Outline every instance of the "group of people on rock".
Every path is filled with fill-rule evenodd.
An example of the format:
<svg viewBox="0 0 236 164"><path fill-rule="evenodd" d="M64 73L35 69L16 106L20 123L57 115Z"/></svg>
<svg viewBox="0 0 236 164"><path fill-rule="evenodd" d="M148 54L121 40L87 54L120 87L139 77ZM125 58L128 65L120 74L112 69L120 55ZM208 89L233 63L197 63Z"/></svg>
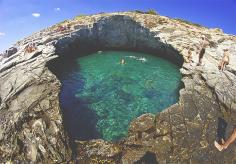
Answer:
<svg viewBox="0 0 236 164"><path fill-rule="evenodd" d="M60 25L57 27L56 32L64 32L71 29L71 28L70 24L68 24L64 26Z"/></svg>
<svg viewBox="0 0 236 164"><path fill-rule="evenodd" d="M236 127L235 127L232 134L231 135L226 141L223 139L222 138L219 144L216 140L214 143L215 147L220 151L221 151L228 148L228 146L236 140ZM209 45L209 42L207 41L205 36L203 36L201 37L202 41L201 43L199 55L198 62L197 66L200 66L202 63L203 55L204 57L206 47ZM226 65L228 65L230 61L229 56L229 50L227 49L223 49L224 51L223 56L220 62L219 61L218 69L222 71L225 69ZM190 47L188 50L188 55L186 59L186 63L187 62L191 63L192 61L192 53Z"/></svg>
<svg viewBox="0 0 236 164"><path fill-rule="evenodd" d="M199 50L201 51L197 54L199 54L198 61L197 67L198 66L202 65L202 61L206 50L206 47L209 46L209 41L207 41L206 37L204 35L200 38L202 39L200 48ZM223 70L222 71L226 68L224 67L229 64L229 54L228 49L224 49L223 57L218 66L219 70ZM192 61L192 52L190 47L188 50L188 55L186 59L186 62L191 63Z"/></svg>
<svg viewBox="0 0 236 164"><path fill-rule="evenodd" d="M25 47L24 51L27 53L31 53L37 50L37 47L35 43L33 42L31 43L30 43ZM71 25L69 24L68 24L64 26L60 25L57 27L56 32L64 32L71 29Z"/></svg>
<svg viewBox="0 0 236 164"><path fill-rule="evenodd" d="M37 47L35 43L32 43L28 44L25 48L25 52L30 53L31 53L37 50Z"/></svg>
<svg viewBox="0 0 236 164"><path fill-rule="evenodd" d="M225 141L222 139L221 138L221 143L218 143L216 140L214 143L215 147L220 151L224 150L225 149L232 143L236 140L236 128L235 128L232 134L227 141ZM202 36L201 38L202 40L200 48L198 62L197 66L199 66L202 64L202 60L204 56L206 47L209 45L209 42L207 41L205 36ZM223 57L218 66L219 70L224 70L226 65L229 64L229 54L228 49L224 49ZM37 48L35 43L29 43L25 48L25 52L29 53L33 52L38 49ZM70 29L70 25L64 26L59 25L57 29L58 32L62 32L66 30ZM186 62L192 63L192 51L189 47L188 51L188 55L186 59ZM120 64L123 65L126 63L124 59L121 59ZM146 60L145 58L140 58L141 61Z"/></svg>

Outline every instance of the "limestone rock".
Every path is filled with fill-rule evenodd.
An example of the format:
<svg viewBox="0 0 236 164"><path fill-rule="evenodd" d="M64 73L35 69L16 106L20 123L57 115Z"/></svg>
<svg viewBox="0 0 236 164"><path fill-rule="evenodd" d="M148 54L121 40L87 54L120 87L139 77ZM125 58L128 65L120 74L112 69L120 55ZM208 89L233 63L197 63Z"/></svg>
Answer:
<svg viewBox="0 0 236 164"><path fill-rule="evenodd" d="M102 140L92 140L88 142L77 142L78 148L77 153L78 151L78 156L77 158L78 162L85 163L108 163L118 163L120 159L120 156L122 152L121 147L117 144L106 142Z"/></svg>
<svg viewBox="0 0 236 164"><path fill-rule="evenodd" d="M154 128L155 115L151 114L147 113L149 114L145 114L137 118L133 121L132 121L130 125L129 130L131 133L136 132L144 132L152 128Z"/></svg>
<svg viewBox="0 0 236 164"><path fill-rule="evenodd" d="M178 103L159 113L155 116L150 114L143 115L131 122L128 137L116 143L95 140L77 143L77 160L81 163L99 163L103 162L124 163L147 162L146 156L152 156L152 162L165 163L235 163L235 156L234 145L220 154L213 146L213 142L217 139L216 135L219 118L223 118L229 123L225 136L229 136L236 122L236 49L236 36L225 34L220 29L210 29L191 23L158 15L145 14L134 12L123 12L121 13L100 14L80 17L67 22L71 24L71 29L61 32L56 31L57 25L45 29L17 42L5 55L0 55L0 163L13 162L18 163L28 161L39 163L53 163L70 162L72 154L69 138L64 128L59 102L60 82L53 73L53 67L48 67L56 60L63 60L71 56L67 54L77 54L80 50L89 49L99 50L108 49L120 49L141 51L161 56L181 66L182 79L184 86L180 91L180 97ZM206 48L202 66L197 66L199 48L202 34L208 38L210 46ZM217 69L222 56L224 47L230 49L230 62L225 71L221 72ZM38 50L31 53L25 53L24 49L27 44L32 42L36 43ZM191 63L183 63L189 48L193 50Z"/></svg>

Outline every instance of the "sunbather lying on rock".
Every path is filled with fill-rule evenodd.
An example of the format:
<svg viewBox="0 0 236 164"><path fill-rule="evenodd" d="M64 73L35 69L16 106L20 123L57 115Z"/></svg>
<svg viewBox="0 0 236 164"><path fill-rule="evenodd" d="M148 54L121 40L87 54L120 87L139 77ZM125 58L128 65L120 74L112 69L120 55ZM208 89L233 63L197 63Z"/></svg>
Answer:
<svg viewBox="0 0 236 164"><path fill-rule="evenodd" d="M229 64L229 56L228 49L224 49L224 52L223 57L220 63L219 63L218 67L222 72L225 68L225 66Z"/></svg>
<svg viewBox="0 0 236 164"><path fill-rule="evenodd" d="M33 51L37 50L36 44L35 43L32 43L28 44L25 48L25 52L30 53L35 52Z"/></svg>
<svg viewBox="0 0 236 164"><path fill-rule="evenodd" d="M215 147L220 151L224 150L222 149L227 149L229 145L235 141L236 139L236 128L235 128L231 136L230 136L226 142L222 139L222 144L219 144L216 140L214 143Z"/></svg>
<svg viewBox="0 0 236 164"><path fill-rule="evenodd" d="M56 30L58 32L62 32L66 30L66 27L65 27L61 25L59 25Z"/></svg>
<svg viewBox="0 0 236 164"><path fill-rule="evenodd" d="M71 26L72 25L68 24L65 26L59 25L56 30L58 32L63 32L71 29Z"/></svg>

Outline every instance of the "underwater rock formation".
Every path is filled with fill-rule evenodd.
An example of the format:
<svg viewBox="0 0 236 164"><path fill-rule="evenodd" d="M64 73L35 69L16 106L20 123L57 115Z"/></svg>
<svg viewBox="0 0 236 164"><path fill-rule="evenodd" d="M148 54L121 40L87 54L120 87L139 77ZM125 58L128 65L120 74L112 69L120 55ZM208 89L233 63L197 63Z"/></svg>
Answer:
<svg viewBox="0 0 236 164"><path fill-rule="evenodd" d="M101 140L83 141L76 142L77 154L76 160L81 163L92 163L97 162L134 163L145 162L147 156L150 156L159 163L234 163L236 154L232 146L224 152L219 152L214 148L213 143L217 138L217 130L220 118L224 119L228 124L226 132L226 137L230 134L236 122L236 36L225 34L220 29L210 29L179 20L157 15L153 15L131 12L124 12L120 13L102 14L88 16L81 16L67 22L61 23L60 27L69 24L69 28L58 30L59 25L55 25L17 42L14 46L17 50L9 55L0 57L0 162L14 161L12 162L27 161L48 163L65 162L71 161L72 153L68 136L64 130L58 95L60 91L60 81L52 72L57 70L49 70L48 65L53 63L54 59L61 60L72 57L68 54L78 53L80 51L95 49L93 50L114 49L131 50L147 52L164 57L173 62L182 66L181 71L183 78L184 88L180 90L180 98L178 103L156 115L146 114L134 120L130 125L128 137L116 143L106 142ZM206 36L210 44L206 49L202 66L197 66L199 49L202 35ZM218 71L218 64L222 57L224 47L228 48L230 53L230 62L225 71ZM187 56L188 48L193 48L193 63L188 63L183 61ZM25 52L25 47L33 41L38 48L34 51L29 53Z"/></svg>

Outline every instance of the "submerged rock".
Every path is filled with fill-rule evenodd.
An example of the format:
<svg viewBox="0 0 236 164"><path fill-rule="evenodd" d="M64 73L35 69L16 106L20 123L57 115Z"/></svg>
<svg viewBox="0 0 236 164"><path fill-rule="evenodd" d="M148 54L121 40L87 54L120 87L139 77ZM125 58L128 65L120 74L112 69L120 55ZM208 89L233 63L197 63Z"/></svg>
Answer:
<svg viewBox="0 0 236 164"><path fill-rule="evenodd" d="M226 150L220 153L214 148L213 143L217 138L217 130L219 122L219 117L227 121L226 139L230 134L236 122L236 78L236 50L236 36L225 34L219 29L210 29L179 20L157 15L153 15L130 12L121 13L101 14L76 18L70 21L72 28L62 32L57 31L57 25L48 28L17 42L4 58L0 57L0 159L1 163L9 161L18 162L28 161L46 163L58 163L70 161L72 154L67 133L64 130L58 95L60 91L60 82L52 72L56 71L52 61L56 58L60 60L70 58L70 54L76 53L85 49L127 49L147 52L160 55L182 66L181 71L183 76L182 80L185 86L180 92L180 99L178 103L161 112L155 116L147 114L138 118L131 123L128 137L117 143L112 143L99 140L95 140L77 143L77 160L83 163L115 162L128 163L147 161L147 156L159 163L235 163L235 153L233 145ZM202 34L207 37L211 46L206 48L202 66L196 66L198 59L198 52ZM224 48L230 48L230 63L223 72L218 70L218 64L221 59ZM31 53L24 53L24 47L32 41L38 44L38 50ZM194 49L192 63L183 63L183 58L187 58L189 46ZM47 67L51 64L51 70Z"/></svg>
<svg viewBox="0 0 236 164"><path fill-rule="evenodd" d="M135 133L148 131L149 130L155 128L155 115L151 114L143 114L132 122L131 123L129 129L130 134Z"/></svg>

